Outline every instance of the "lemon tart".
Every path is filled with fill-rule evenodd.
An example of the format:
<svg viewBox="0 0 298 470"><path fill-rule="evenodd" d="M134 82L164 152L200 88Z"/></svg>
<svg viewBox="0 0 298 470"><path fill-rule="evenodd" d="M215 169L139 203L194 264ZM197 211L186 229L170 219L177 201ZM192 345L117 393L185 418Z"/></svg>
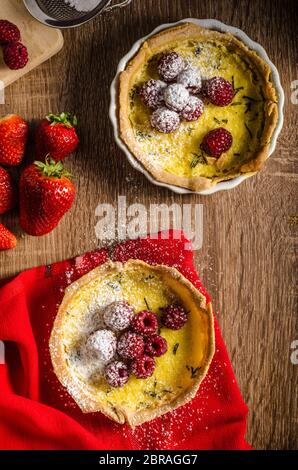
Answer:
<svg viewBox="0 0 298 470"><path fill-rule="evenodd" d="M277 92L271 80L271 68L260 56L231 34L207 29L192 23L184 24L164 30L145 41L120 75L118 110L120 137L134 156L157 181L197 191L207 189L222 181L232 179L242 174L250 175L260 170L269 154L270 141L278 120Z"/></svg>
<svg viewBox="0 0 298 470"><path fill-rule="evenodd" d="M161 265L152 266L138 260L130 260L124 264L108 262L92 271L68 287L54 323L50 341L50 350L53 367L57 377L84 413L101 412L116 422L136 426L181 406L193 398L207 372L214 353L214 332L212 308L200 292L174 268Z"/></svg>

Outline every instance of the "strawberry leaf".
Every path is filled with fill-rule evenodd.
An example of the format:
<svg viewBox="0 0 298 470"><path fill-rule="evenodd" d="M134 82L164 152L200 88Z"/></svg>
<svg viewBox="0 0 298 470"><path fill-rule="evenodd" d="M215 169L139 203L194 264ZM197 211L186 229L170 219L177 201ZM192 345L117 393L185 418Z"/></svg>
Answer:
<svg viewBox="0 0 298 470"><path fill-rule="evenodd" d="M37 161L34 162L34 165L39 169L43 176L53 178L59 178L65 177L69 178L73 176L64 168L64 164L60 161L56 163L54 159L53 159L48 155L45 160L45 162Z"/></svg>
<svg viewBox="0 0 298 470"><path fill-rule="evenodd" d="M70 128L77 126L78 122L77 117L68 112L63 112L61 113L56 115L51 113L50 114L46 116L46 119L52 124L50 125L62 124L67 127Z"/></svg>

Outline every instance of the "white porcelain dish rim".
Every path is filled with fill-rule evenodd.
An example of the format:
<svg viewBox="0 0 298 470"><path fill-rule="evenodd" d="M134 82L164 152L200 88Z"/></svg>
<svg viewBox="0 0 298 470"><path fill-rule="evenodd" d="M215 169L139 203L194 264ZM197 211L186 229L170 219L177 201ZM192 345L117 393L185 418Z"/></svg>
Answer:
<svg viewBox="0 0 298 470"><path fill-rule="evenodd" d="M278 71L274 64L270 60L264 48L258 43L249 38L243 31L235 27L227 25L216 19L203 19L187 18L174 23L163 24L154 29L151 33L143 37L136 41L128 53L120 60L115 77L112 82L110 90L110 105L109 114L114 130L114 137L117 144L123 151L134 168L144 174L150 182L158 186L167 188L179 194L195 194L210 195L218 191L231 189L237 186L252 175L241 175L232 180L224 181L219 183L213 187L206 190L195 192L188 189L156 181L150 174L134 156L125 144L120 138L117 111L118 76L125 69L127 64L138 51L142 43L150 37L165 29L173 27L186 22L191 22L205 28L217 30L223 32L227 32L232 34L241 40L250 48L258 53L262 59L268 63L272 72L272 79L278 94L278 122L276 128L272 137L269 152L269 156L273 153L276 147L278 137L281 131L283 124L284 91L281 85L280 78Z"/></svg>

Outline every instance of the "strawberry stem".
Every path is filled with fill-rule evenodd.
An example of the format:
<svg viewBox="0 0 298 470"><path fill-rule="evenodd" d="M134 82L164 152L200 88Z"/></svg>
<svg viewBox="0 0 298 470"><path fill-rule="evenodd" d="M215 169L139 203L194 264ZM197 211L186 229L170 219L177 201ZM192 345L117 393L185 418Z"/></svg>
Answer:
<svg viewBox="0 0 298 470"><path fill-rule="evenodd" d="M67 112L63 112L59 114L50 114L46 116L46 119L51 122L51 125L54 125L58 123L62 124L69 128L75 127L78 123L77 117Z"/></svg>
<svg viewBox="0 0 298 470"><path fill-rule="evenodd" d="M38 161L34 161L34 165L39 169L43 176L48 177L60 178L65 177L69 178L72 176L64 167L63 163L60 161L56 163L55 160L48 155L45 159L45 162Z"/></svg>

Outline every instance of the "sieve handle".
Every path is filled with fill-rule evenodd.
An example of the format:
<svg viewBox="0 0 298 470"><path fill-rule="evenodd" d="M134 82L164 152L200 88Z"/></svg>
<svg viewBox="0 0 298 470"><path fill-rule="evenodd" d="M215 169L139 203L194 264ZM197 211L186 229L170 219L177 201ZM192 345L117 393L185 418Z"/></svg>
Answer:
<svg viewBox="0 0 298 470"><path fill-rule="evenodd" d="M108 12L111 11L116 8L120 7L124 7L130 4L131 2L131 0L122 0L122 1L113 5L109 4L111 3L111 1L104 7L102 11L104 12Z"/></svg>

